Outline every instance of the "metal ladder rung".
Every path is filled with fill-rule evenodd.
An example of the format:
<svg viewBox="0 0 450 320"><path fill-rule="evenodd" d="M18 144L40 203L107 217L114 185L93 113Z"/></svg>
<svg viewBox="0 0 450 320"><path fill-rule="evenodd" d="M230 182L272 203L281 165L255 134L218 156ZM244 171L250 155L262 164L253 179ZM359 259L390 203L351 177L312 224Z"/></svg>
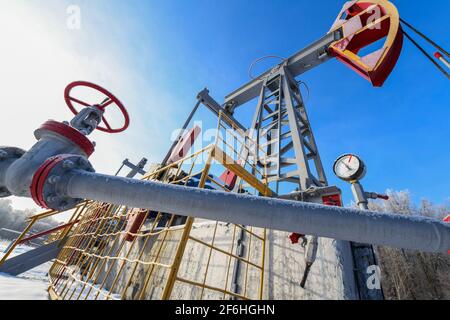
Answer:
<svg viewBox="0 0 450 320"><path fill-rule="evenodd" d="M290 131L287 132L282 134L281 135L281 140L287 139L288 138L292 136L292 132Z"/></svg>
<svg viewBox="0 0 450 320"><path fill-rule="evenodd" d="M312 153L316 153L316 151L313 147L305 138L304 136L303 139L302 138L304 146Z"/></svg>
<svg viewBox="0 0 450 320"><path fill-rule="evenodd" d="M287 152L293 148L293 141L290 142L279 151L279 155L281 156L285 154Z"/></svg>

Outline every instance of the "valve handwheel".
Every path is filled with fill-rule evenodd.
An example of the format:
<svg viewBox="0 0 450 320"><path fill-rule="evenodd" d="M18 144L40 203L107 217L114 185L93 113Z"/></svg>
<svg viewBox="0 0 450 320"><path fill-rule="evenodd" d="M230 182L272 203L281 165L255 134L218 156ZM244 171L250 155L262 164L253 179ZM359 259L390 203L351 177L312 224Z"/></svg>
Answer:
<svg viewBox="0 0 450 320"><path fill-rule="evenodd" d="M111 93L105 89L95 84L89 82L83 81L77 81L69 84L66 88L64 93L64 97L67 105L72 112L76 115L80 112L74 107L74 102L84 107L97 107L106 112L106 108L116 104L122 114L124 119L124 123L122 127L118 128L112 128L107 120L103 114L102 120L102 124L97 127L98 130L109 133L118 133L123 131L127 129L130 121L128 113L123 104ZM89 103L80 99L71 96L71 91L76 87L85 87L93 89L103 94L106 98L100 103Z"/></svg>

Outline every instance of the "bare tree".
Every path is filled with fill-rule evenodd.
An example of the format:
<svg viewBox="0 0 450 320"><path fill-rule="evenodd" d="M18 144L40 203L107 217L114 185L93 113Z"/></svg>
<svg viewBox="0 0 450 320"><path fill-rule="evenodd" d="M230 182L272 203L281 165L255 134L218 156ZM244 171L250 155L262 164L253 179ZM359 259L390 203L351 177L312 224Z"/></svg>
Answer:
<svg viewBox="0 0 450 320"><path fill-rule="evenodd" d="M375 248L382 272L382 285L386 299L413 300L420 299L433 300L450 299L450 259L448 255L397 249L381 246ZM397 191L388 190L389 201L373 201L368 205L371 210L388 213L425 216L437 219L442 219L450 213L450 207L448 203L441 206L436 206L426 199L422 199L418 208L412 203L409 191Z"/></svg>
<svg viewBox="0 0 450 320"><path fill-rule="evenodd" d="M11 200L7 199L0 199L0 239L4 239L11 240L17 237L17 235L13 233L6 231L2 230L2 228L11 229L11 230L20 231L24 230L28 223L27 218L36 213L34 210L18 210L13 208ZM49 229L58 225L56 221L52 219L46 219L36 223L31 231L34 232L38 232Z"/></svg>

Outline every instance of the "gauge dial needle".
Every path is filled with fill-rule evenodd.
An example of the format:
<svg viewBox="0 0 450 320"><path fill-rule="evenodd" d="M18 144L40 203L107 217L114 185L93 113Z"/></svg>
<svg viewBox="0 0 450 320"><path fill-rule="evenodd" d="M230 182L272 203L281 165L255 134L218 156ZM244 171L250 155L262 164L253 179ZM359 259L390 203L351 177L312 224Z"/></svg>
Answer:
<svg viewBox="0 0 450 320"><path fill-rule="evenodd" d="M349 167L345 162L344 164L345 166L349 171L353 169L350 167Z"/></svg>

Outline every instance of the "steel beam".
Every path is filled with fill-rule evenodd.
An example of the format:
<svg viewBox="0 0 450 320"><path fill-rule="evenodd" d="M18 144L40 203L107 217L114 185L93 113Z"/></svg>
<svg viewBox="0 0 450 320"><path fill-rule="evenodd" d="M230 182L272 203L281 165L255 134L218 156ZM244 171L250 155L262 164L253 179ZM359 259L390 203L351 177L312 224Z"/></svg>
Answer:
<svg viewBox="0 0 450 320"><path fill-rule="evenodd" d="M286 63L286 66L290 73L295 77L331 59L331 57L327 50L331 43L343 37L339 30L326 35L319 40L296 53L285 61L275 66L275 68L280 67ZM230 105L236 108L257 97L261 91L264 81L264 79L270 75L273 69L272 68L230 94L225 99L225 106Z"/></svg>
<svg viewBox="0 0 450 320"><path fill-rule="evenodd" d="M232 114L225 109L209 95L209 90L205 88L205 89L198 93L197 98L200 102L204 105L212 112L218 117L219 117L220 112L222 112L226 114L229 119L225 118L221 119L228 124L228 125L237 127L245 132L246 128L241 124L232 116ZM232 122L231 124L229 120L233 121Z"/></svg>
<svg viewBox="0 0 450 320"><path fill-rule="evenodd" d="M320 205L316 204L217 191L164 184L157 182L136 180L87 172L79 170L71 170L66 173L64 177L58 184L58 188L68 196L74 198L85 198L114 204L140 208L149 208L156 211L231 223L291 232L300 232L317 236L363 243L368 243L422 251L447 253L450 248L450 225L434 219L407 216Z"/></svg>
<svg viewBox="0 0 450 320"><path fill-rule="evenodd" d="M0 266L0 273L4 273L9 275L16 276L28 271L51 260L56 258L61 248L61 241L58 241L53 242L49 243L9 259Z"/></svg>

